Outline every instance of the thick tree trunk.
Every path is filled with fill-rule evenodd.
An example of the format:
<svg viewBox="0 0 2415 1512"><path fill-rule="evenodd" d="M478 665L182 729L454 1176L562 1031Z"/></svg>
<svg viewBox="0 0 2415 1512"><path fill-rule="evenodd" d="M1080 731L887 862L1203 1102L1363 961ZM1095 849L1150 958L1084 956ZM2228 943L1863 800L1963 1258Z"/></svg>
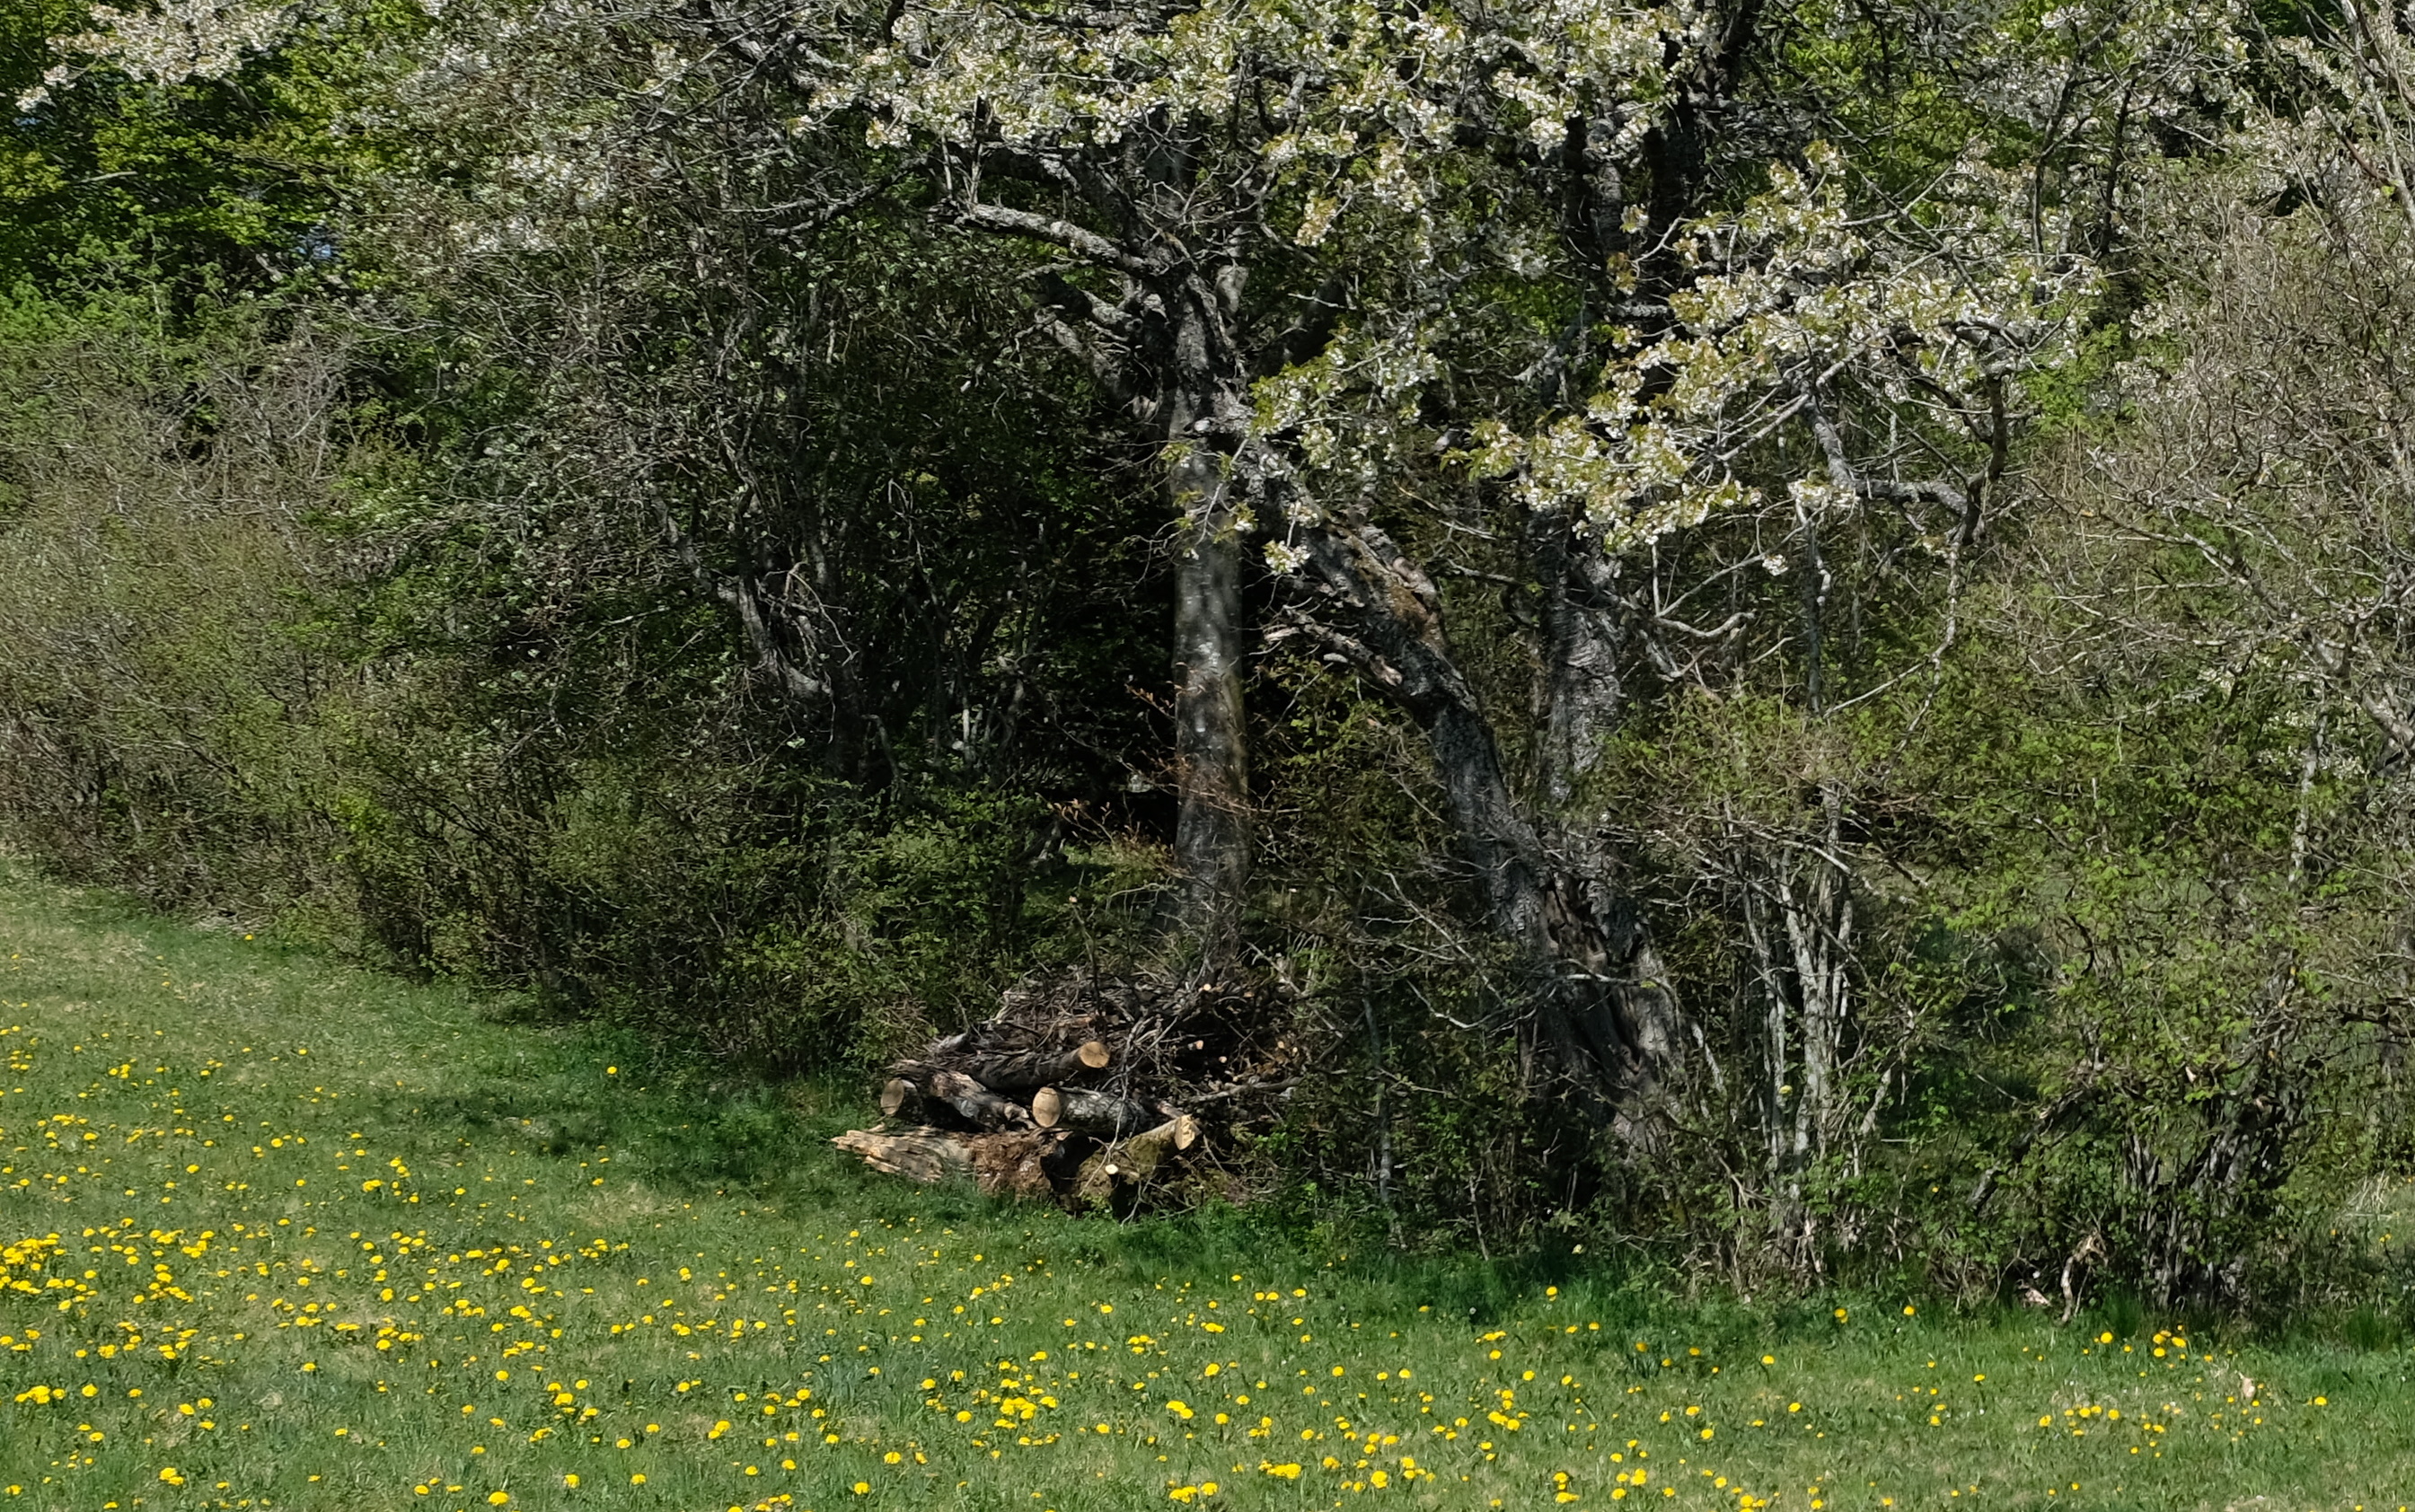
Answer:
<svg viewBox="0 0 2415 1512"><path fill-rule="evenodd" d="M1251 861L1246 723L1242 696L1239 587L1242 546L1235 506L1230 454L1216 444L1239 412L1238 384L1216 382L1222 367L1213 312L1193 291L1173 333L1172 390L1163 402L1168 490L1181 531L1175 569L1176 756L1179 798L1176 847L1180 873L1182 925L1209 966L1237 955Z"/></svg>
<svg viewBox="0 0 2415 1512"><path fill-rule="evenodd" d="M1598 547L1580 534L1568 516L1537 514L1528 523L1529 552L1541 591L1545 714L1538 754L1538 787L1551 804L1563 811L1575 800L1583 780L1598 763L1601 746L1614 728L1624 696L1618 664L1620 640L1615 605L1599 602L1577 566L1578 553Z"/></svg>

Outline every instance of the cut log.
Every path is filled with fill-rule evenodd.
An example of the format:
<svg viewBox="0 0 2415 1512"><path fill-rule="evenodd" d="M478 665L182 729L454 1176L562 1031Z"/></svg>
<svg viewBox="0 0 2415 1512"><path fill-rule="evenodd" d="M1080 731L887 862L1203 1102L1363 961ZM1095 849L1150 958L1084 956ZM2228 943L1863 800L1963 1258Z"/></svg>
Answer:
<svg viewBox="0 0 2415 1512"><path fill-rule="evenodd" d="M1197 1143L1200 1132L1199 1124L1191 1115L1183 1114L1123 1141L1120 1147L1125 1164L1144 1175L1152 1171L1159 1162L1176 1153L1189 1150Z"/></svg>
<svg viewBox="0 0 2415 1512"><path fill-rule="evenodd" d="M1117 1188L1136 1186L1152 1177L1173 1154L1190 1149L1199 1139L1199 1126L1191 1115L1182 1115L1104 1148L1084 1160L1073 1182L1076 1199L1083 1202L1109 1198Z"/></svg>
<svg viewBox="0 0 2415 1512"><path fill-rule="evenodd" d="M896 1081L902 1081L920 1092L923 1099L945 1106L979 1130L989 1131L1031 1127L1027 1109L998 1095L963 1072L909 1063L898 1067Z"/></svg>
<svg viewBox="0 0 2415 1512"><path fill-rule="evenodd" d="M1031 1103L1032 1120L1043 1129L1061 1129L1112 1139L1133 1135L1150 1128L1161 1115L1145 1104L1114 1094L1085 1089L1046 1086L1034 1093Z"/></svg>
<svg viewBox="0 0 2415 1512"><path fill-rule="evenodd" d="M849 1130L832 1141L838 1148L859 1155L872 1168L927 1185L976 1177L973 1147L964 1136L931 1128L917 1128L892 1132L876 1130Z"/></svg>
<svg viewBox="0 0 2415 1512"><path fill-rule="evenodd" d="M966 1063L966 1071L989 1089L1003 1092L1026 1092L1104 1068L1112 1062L1112 1050L1102 1041L1092 1039L1071 1050L1036 1049L1014 1054L979 1056Z"/></svg>
<svg viewBox="0 0 2415 1512"><path fill-rule="evenodd" d="M935 1070L925 1087L927 1095L938 1098L977 1127L986 1130L1030 1127L1028 1110L996 1093L965 1073L946 1070Z"/></svg>
<svg viewBox="0 0 2415 1512"><path fill-rule="evenodd" d="M883 1115L892 1117L919 1118L922 1098L921 1090L911 1082L902 1077L892 1077L884 1085L879 1100Z"/></svg>
<svg viewBox="0 0 2415 1512"><path fill-rule="evenodd" d="M1048 1195L1072 1208L1103 1202L1120 1216L1182 1197L1215 1173L1183 1166L1180 1153L1203 1139L1202 1119L1220 1130L1263 1120L1297 1058L1269 1052L1254 1026L1268 1021L1264 1007L1246 988L1158 978L1102 979L1088 971L1072 970L1038 976L1002 993L994 1016L927 1042L875 1077L875 1089L890 1120L859 1141L890 1168L924 1179L968 1172L984 1193L1021 1199ZM916 1152L911 1139L938 1140L939 1148ZM918 1137L890 1131L928 1125Z"/></svg>

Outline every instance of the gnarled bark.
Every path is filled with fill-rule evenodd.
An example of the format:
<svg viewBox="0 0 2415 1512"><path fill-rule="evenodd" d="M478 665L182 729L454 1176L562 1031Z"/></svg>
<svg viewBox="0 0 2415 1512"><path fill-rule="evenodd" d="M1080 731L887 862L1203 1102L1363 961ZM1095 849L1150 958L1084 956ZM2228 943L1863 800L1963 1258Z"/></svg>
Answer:
<svg viewBox="0 0 2415 1512"><path fill-rule="evenodd" d="M1215 412L1238 407L1234 397L1221 406L1209 371L1215 365L1203 314L1177 336L1175 357L1186 379L1167 404L1168 490L1183 529L1175 569L1176 757L1179 797L1176 851L1182 879L1181 911L1185 929L1209 962L1227 962L1238 950L1241 910L1251 865L1246 724L1241 688L1240 545L1228 458L1202 435L1230 417Z"/></svg>

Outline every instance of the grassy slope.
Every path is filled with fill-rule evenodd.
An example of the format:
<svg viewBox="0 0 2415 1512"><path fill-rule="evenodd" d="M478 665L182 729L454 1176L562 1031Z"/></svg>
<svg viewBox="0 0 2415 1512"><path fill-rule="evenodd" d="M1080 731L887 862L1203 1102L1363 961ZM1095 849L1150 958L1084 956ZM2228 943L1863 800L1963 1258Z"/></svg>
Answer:
<svg viewBox="0 0 2415 1512"><path fill-rule="evenodd" d="M0 1508L976 1508L1433 1506L1908 1507L2393 1507L2415 1499L2415 1439L2404 1355L2124 1342L2023 1321L1905 1318L1901 1302L1783 1317L1658 1307L1570 1265L1556 1294L1483 1270L1412 1273L1377 1262L1313 1261L1177 1223L1122 1228L913 1191L846 1170L811 1137L834 1112L707 1095L608 1040L483 1019L474 1002L111 909L0 871ZM2241 1371L2266 1383L2255 1406L2239 1404Z"/></svg>

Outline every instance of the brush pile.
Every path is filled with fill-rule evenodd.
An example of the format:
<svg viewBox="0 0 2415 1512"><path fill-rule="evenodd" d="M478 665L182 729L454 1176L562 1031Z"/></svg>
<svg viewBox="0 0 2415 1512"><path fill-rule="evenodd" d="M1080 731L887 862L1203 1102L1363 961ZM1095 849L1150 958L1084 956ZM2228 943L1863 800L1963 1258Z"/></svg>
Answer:
<svg viewBox="0 0 2415 1512"><path fill-rule="evenodd" d="M879 1170L928 1184L966 1179L991 1194L1054 1201L1074 1211L1102 1205L1121 1209L1181 1178L1204 1156L1211 1128L1230 1129L1237 1115L1281 1095L1269 1058L1243 1054L1253 1027L1267 1021L1262 1007L1247 990L1111 980L1075 971L1009 990L994 1018L933 1041L916 1056L894 1063L878 1097L885 1120L833 1142Z"/></svg>

